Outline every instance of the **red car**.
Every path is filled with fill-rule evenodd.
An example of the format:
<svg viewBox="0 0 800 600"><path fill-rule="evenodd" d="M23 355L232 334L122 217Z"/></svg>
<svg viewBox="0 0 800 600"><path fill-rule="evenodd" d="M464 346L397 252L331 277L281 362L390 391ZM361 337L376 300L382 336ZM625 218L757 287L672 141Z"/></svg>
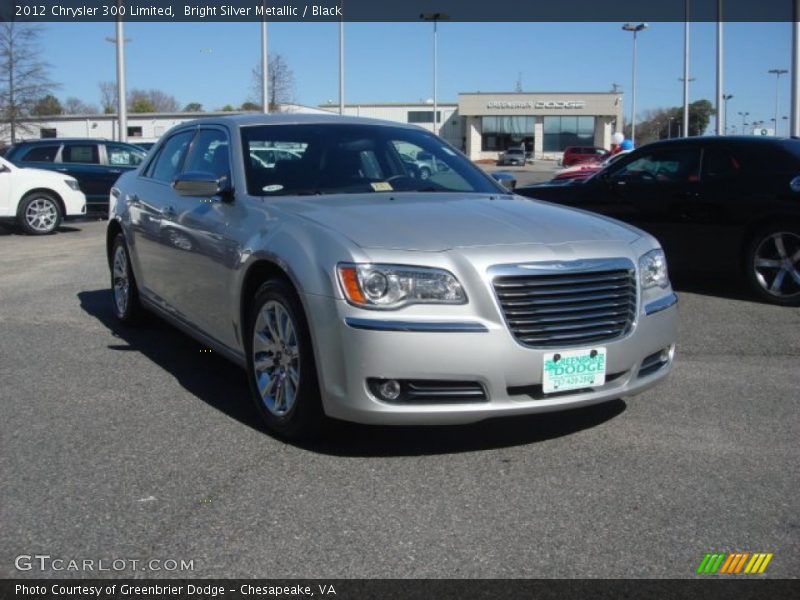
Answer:
<svg viewBox="0 0 800 600"><path fill-rule="evenodd" d="M601 162L609 153L606 149L598 147L586 146L570 146L565 149L562 160L562 166L567 167L577 164Z"/></svg>

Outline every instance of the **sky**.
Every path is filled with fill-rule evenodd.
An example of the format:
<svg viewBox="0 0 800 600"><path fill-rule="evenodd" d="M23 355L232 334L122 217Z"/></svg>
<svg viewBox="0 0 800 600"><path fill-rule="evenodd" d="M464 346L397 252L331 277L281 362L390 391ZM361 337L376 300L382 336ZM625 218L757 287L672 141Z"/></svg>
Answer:
<svg viewBox="0 0 800 600"><path fill-rule="evenodd" d="M632 35L621 30L621 23L467 23L447 22L439 24L438 102L457 102L458 92L490 92L513 91L519 78L524 92L577 92L610 91L613 83L623 86L626 122L630 114ZM254 99L251 72L260 61L260 23L177 23L126 23L128 88L160 89L176 97L181 105L197 101L208 111ZM345 101L351 103L423 101L432 97L432 25L428 23L346 23L345 28ZM725 23L725 92L735 96L728 103L728 124L741 128L740 112L749 112L748 121L772 119L775 111L776 76L766 73L770 69L791 67L791 23ZM62 86L55 93L61 100L72 95L99 106L99 81L115 81L115 47L105 39L115 35L114 23L45 23L42 39L44 55L52 68L51 77ZM269 52L282 54L295 76L295 102L313 106L332 100L338 104L338 23L273 23L269 25ZM654 23L637 37L637 112L682 105L683 47L683 23ZM691 32L690 101L705 98L714 103L716 92L716 23L691 23ZM789 76L779 80L781 134L789 127L782 117L789 114Z"/></svg>

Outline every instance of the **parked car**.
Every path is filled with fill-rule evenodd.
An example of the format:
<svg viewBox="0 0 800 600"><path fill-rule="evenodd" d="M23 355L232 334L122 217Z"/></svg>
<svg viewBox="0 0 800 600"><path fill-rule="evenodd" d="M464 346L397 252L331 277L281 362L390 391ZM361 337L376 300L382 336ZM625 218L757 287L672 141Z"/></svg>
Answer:
<svg viewBox="0 0 800 600"><path fill-rule="evenodd" d="M513 191L516 187L517 183L517 179L512 173L500 171L490 173L491 176L508 190Z"/></svg>
<svg viewBox="0 0 800 600"><path fill-rule="evenodd" d="M567 167L582 163L598 163L605 159L610 153L606 148L590 146L571 146L564 149L561 165Z"/></svg>
<svg viewBox="0 0 800 600"><path fill-rule="evenodd" d="M618 153L610 155L601 162L590 162L580 163L557 171L549 183L554 184L570 184L585 180L612 164L624 156L629 151L623 151Z"/></svg>
<svg viewBox="0 0 800 600"><path fill-rule="evenodd" d="M20 142L11 146L6 156L8 160L18 166L57 171L74 177L78 181L81 191L86 195L87 212L94 213L101 212L107 214L109 193L112 186L120 174L135 168L140 164L146 155L145 151L135 145L105 140L78 138L51 139L47 138Z"/></svg>
<svg viewBox="0 0 800 600"><path fill-rule="evenodd" d="M526 163L526 152L521 148L508 148L502 155L498 161L499 165L517 165L524 166Z"/></svg>
<svg viewBox="0 0 800 600"><path fill-rule="evenodd" d="M756 294L766 301L793 306L800 305L800 141L792 139L732 136L685 138L661 141L639 148L604 170L576 185L540 185L518 188L516 193L529 197L582 208L620 219L648 231L662 243L673 270L727 272L746 279Z"/></svg>
<svg viewBox="0 0 800 600"><path fill-rule="evenodd" d="M269 429L290 439L314 434L326 416L366 423L407 424L469 423L492 417L560 410L636 394L655 384L671 370L676 332L676 298L671 289L662 252L654 238L634 228L577 211L515 197L440 138L416 126L350 117L293 114L289 115L244 115L204 119L175 126L156 147L138 171L124 174L115 185L107 239L113 310L119 320L132 324L142 308L154 312L245 369L255 403ZM252 148L280 142L302 143L301 159L278 161L274 168L262 168L248 158ZM447 171L424 181L409 174L397 148L413 147L447 166Z"/></svg>
<svg viewBox="0 0 800 600"><path fill-rule="evenodd" d="M50 171L28 168L20 168L0 157L0 219L6 222L15 223L25 232L32 235L50 234L57 229L64 218L84 215L86 211L86 198L79 188L77 181L72 177Z"/></svg>

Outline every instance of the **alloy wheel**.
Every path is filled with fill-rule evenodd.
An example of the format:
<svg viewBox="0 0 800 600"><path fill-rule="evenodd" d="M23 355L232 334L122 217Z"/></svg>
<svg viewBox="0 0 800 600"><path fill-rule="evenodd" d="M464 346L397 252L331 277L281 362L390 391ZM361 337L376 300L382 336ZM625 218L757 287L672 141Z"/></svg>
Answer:
<svg viewBox="0 0 800 600"><path fill-rule="evenodd" d="M300 357L297 327L290 313L284 305L271 299L264 304L258 314L253 333L253 361L256 384L263 404L269 412L278 417L282 417L289 413L295 404L300 383Z"/></svg>
<svg viewBox="0 0 800 600"><path fill-rule="evenodd" d="M762 288L769 294L777 298L784 299L800 296L800 237L796 233L785 231L777 231L763 238L755 250L753 267L756 279Z"/></svg>
<svg viewBox="0 0 800 600"><path fill-rule="evenodd" d="M128 307L130 292L130 283L128 275L128 268L126 251L124 245L118 245L115 250L113 261L113 293L115 306L117 310L118 315L125 315Z"/></svg>
<svg viewBox="0 0 800 600"><path fill-rule="evenodd" d="M38 198L29 203L25 210L25 220L29 227L35 231L42 233L48 232L54 229L58 219L58 210L53 200L46 198Z"/></svg>

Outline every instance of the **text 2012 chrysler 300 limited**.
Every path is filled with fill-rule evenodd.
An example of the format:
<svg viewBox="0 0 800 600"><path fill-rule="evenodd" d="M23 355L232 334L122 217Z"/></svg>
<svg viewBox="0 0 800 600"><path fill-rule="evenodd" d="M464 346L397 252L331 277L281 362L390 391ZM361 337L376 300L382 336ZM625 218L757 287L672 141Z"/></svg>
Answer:
<svg viewBox="0 0 800 600"><path fill-rule="evenodd" d="M663 378L671 368L676 334L676 298L671 289L662 252L653 237L616 221L512 195L439 138L417 127L335 116L281 115L206 119L179 125L164 136L139 169L121 176L112 192L107 242L115 313L123 322L133 321L142 307L153 311L245 368L255 402L270 430L289 438L313 434L326 416L365 423L406 424L468 423L487 418L572 408L639 393ZM422 179L401 157L426 152L448 167ZM257 157L264 148L285 149L289 158L268 165Z"/></svg>

